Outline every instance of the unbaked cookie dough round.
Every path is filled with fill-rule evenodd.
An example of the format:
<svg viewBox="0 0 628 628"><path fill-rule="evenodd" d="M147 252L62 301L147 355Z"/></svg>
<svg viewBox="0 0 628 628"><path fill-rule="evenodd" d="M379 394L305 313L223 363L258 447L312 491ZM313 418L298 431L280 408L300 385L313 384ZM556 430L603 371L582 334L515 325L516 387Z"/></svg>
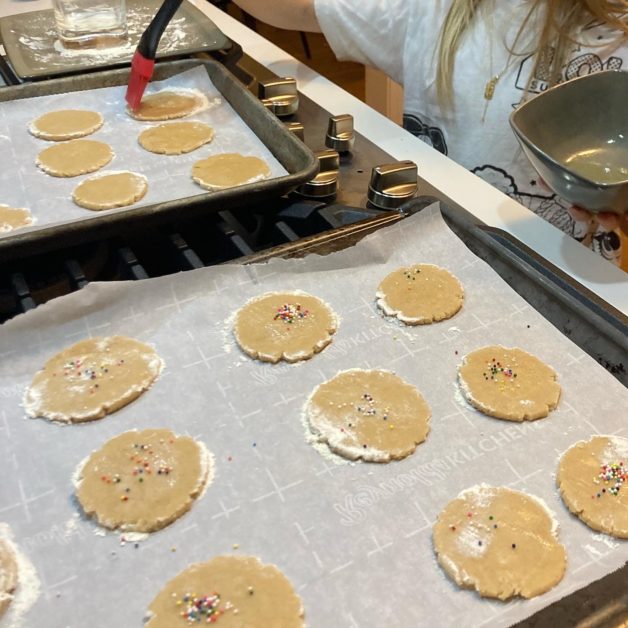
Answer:
<svg viewBox="0 0 628 628"><path fill-rule="evenodd" d="M130 172L108 172L91 177L81 182L73 191L73 201L79 206L87 209L99 211L132 205L144 197L148 189L146 177L142 175Z"/></svg>
<svg viewBox="0 0 628 628"><path fill-rule="evenodd" d="M488 346L467 354L458 368L458 378L461 390L468 402L484 414L498 418L513 421L536 420L547 416L549 412L557 407L561 391L556 372L534 356L518 348L506 348L502 346Z"/></svg>
<svg viewBox="0 0 628 628"><path fill-rule="evenodd" d="M87 517L94 517L101 526L110 529L139 532L151 532L164 528L189 510L213 473L211 456L204 446L188 436L178 436L166 429L149 429L141 431L129 431L110 440L100 449L91 454L78 471L76 496Z"/></svg>
<svg viewBox="0 0 628 628"><path fill-rule="evenodd" d="M462 308L464 297L464 291L458 279L445 269L432 264L418 264L397 269L383 279L376 292L377 306L388 316L393 316L408 325L428 324L450 318Z"/></svg>
<svg viewBox="0 0 628 628"><path fill-rule="evenodd" d="M164 124L146 129L140 134L138 141L143 148L150 152L168 155L177 155L191 152L214 139L214 130L206 124L196 121L181 121Z"/></svg>
<svg viewBox="0 0 628 628"><path fill-rule="evenodd" d="M503 600L518 596L530 598L540 595L555 586L563 577L566 565L566 550L557 538L557 524L542 500L518 491L481 485L465 490L442 510L433 526L433 542L438 561L448 576L463 588L475 589L481 596Z"/></svg>
<svg viewBox="0 0 628 628"><path fill-rule="evenodd" d="M192 169L192 179L202 187L211 190L219 190L247 184L268 178L271 173L269 166L264 160L254 156L244 156L238 153L224 153L211 156L195 163Z"/></svg>
<svg viewBox="0 0 628 628"><path fill-rule="evenodd" d="M42 370L36 373L31 384L25 393L24 406L29 417L41 417L60 422L82 422L101 418L118 410L138 397L151 386L163 368L163 361L151 347L134 339L122 336L85 339L61 351L48 360Z"/></svg>
<svg viewBox="0 0 628 628"><path fill-rule="evenodd" d="M136 111L127 110L130 116L138 120L145 121L161 121L185 117L204 108L207 104L207 99L201 92L193 91L181 91L165 90L159 92L147 95L143 97L139 107Z"/></svg>
<svg viewBox="0 0 628 628"><path fill-rule="evenodd" d="M7 610L13 599L15 591L18 585L18 566L15 554L9 543L4 539L0 537L0 619Z"/></svg>
<svg viewBox="0 0 628 628"><path fill-rule="evenodd" d="M5 233L17 229L32 225L34 220L29 210L24 208L13 208L4 204L0 204L0 233Z"/></svg>
<svg viewBox="0 0 628 628"><path fill-rule="evenodd" d="M417 446L425 440L429 431L430 408L417 389L389 371L352 369L340 373L315 389L305 405L305 416L310 430L318 442L326 443L330 450L343 457L353 460L359 459L370 462L387 462L404 458L414 452Z"/></svg>
<svg viewBox="0 0 628 628"><path fill-rule="evenodd" d="M337 328L337 319L335 314L327 304L318 298L300 291L267 293L249 300L236 314L234 325L234 336L241 349L250 356L261 361L276 363L280 361L293 362L309 359L329 344Z"/></svg>
<svg viewBox="0 0 628 628"><path fill-rule="evenodd" d="M146 628L170 628L180 625L216 623L227 628L304 628L304 612L302 603L289 581L276 566L262 564L258 558L250 556L218 556L205 563L193 564L168 582L151 603L148 610Z"/></svg>
<svg viewBox="0 0 628 628"><path fill-rule="evenodd" d="M29 132L35 136L42 139L54 141L62 141L86 136L98 130L103 124L103 116L98 112L87 110L60 110L50 112L41 116L32 122L29 127Z"/></svg>
<svg viewBox="0 0 628 628"><path fill-rule="evenodd" d="M556 481L562 498L567 508L591 528L619 538L628 539L628 439L616 436L596 436L587 441L580 441L567 450L560 459Z"/></svg>
<svg viewBox="0 0 628 628"><path fill-rule="evenodd" d="M110 146L102 142L91 140L77 139L51 146L40 152L36 160L38 167L49 175L60 177L73 177L98 170L110 162L114 156Z"/></svg>

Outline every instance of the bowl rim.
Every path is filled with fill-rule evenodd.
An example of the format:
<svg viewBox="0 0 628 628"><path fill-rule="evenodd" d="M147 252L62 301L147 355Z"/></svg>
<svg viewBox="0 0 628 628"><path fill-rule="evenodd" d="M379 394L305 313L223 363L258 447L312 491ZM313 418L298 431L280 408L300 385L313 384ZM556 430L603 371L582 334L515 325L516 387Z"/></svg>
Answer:
<svg viewBox="0 0 628 628"><path fill-rule="evenodd" d="M520 129L516 120L521 111L538 98L543 95L570 85L578 81L589 79L603 75L620 73L628 76L628 71L617 69L609 69L578 77L558 84L519 105L515 110L510 113L509 120L510 125L517 138L527 146L532 151L552 164L565 171L578 180L592 185L598 188L611 189L619 187L628 184L628 175L623 179L610 183L596 181L573 171L573 170L551 156L530 141L523 133Z"/></svg>

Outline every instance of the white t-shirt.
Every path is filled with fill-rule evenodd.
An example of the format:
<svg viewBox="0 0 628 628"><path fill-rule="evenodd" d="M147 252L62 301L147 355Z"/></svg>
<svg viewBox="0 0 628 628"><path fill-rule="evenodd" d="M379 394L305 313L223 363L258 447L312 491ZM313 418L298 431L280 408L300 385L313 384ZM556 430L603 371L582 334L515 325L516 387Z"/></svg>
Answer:
<svg viewBox="0 0 628 628"><path fill-rule="evenodd" d="M619 235L598 229L574 222L565 210L569 204L539 184L538 176L521 150L508 122L509 114L523 100L548 88L547 76L535 76L526 92L534 60L532 53L538 16L533 18L529 28L518 40L514 56L508 53L531 6L530 0L496 0L485 5L466 35L457 53L453 83L454 110L444 113L439 104L436 91L437 50L439 34L452 0L315 0L316 13L322 30L338 59L355 61L380 69L405 87L404 126L411 132L563 230L586 243L609 259L616 262L620 253ZM603 24L591 23L579 36L580 44L574 44L563 70L562 81L605 69L628 69L628 43L619 34ZM488 101L483 97L487 81L500 74L492 100ZM603 102L599 112L603 116Z"/></svg>

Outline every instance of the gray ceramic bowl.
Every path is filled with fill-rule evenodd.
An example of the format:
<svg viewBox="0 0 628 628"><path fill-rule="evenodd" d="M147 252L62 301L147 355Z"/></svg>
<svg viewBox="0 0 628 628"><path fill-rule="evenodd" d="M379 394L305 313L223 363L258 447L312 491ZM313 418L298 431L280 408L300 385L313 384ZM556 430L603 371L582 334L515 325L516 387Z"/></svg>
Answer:
<svg viewBox="0 0 628 628"><path fill-rule="evenodd" d="M572 203L593 211L611 211L622 214L628 211L628 71L604 71L577 78L554 87L520 106L510 117L510 123L525 153L536 170L554 192Z"/></svg>

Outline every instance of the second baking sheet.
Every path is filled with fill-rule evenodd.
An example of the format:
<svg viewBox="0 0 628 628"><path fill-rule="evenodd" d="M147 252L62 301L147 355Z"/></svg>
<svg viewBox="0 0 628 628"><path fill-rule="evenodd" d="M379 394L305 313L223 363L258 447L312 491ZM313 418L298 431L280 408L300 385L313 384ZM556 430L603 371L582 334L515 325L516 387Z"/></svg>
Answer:
<svg viewBox="0 0 628 628"><path fill-rule="evenodd" d="M308 627L414 627L420 625L507 626L623 565L628 557L628 543L594 532L567 512L558 495L554 477L560 452L597 432L625 434L625 410L628 400L625 388L531 308L453 235L434 208L367 237L355 247L326 257L310 256L302 260L275 260L260 266L227 265L141 282L94 284L75 294L51 302L0 327L0 459L7 461L13 481L0 484L1 518L11 524L18 544L36 565L44 590L25 623L29 627L45 616L50 624L75 627L88 615L93 626L139 626L146 607L164 583L188 565L222 553L253 554L282 568L303 599ZM503 603L485 600L452 584L437 565L431 545L431 524L445 504L465 488L481 482L509 486L541 497L556 514L568 556L567 574L559 585L539 598ZM142 543L120 547L119 535L98 536L95 523L77 518L70 477L79 461L108 439L128 429L162 426L202 439L216 455L216 480L187 515ZM392 464L337 464L319 454L306 440L299 413L314 386L351 367L391 369L420 390L432 409L431 432L412 456ZM123 333L153 344L167 364L164 373L151 390L120 412L88 425L63 427L25 418L20 396L37 369L56 351L84 337ZM524 348L557 369L563 393L557 410L538 422L517 424L489 418L462 404L457 394L456 367L465 353L491 342ZM228 319L249 297L271 290L302 289L325 299L342 318L333 343L310 361L297 365L267 365L248 359L234 346ZM405 328L382 317L373 303L376 286L391 269L420 261L437 263L456 273L466 289L465 306L454 318L434 325Z"/></svg>
<svg viewBox="0 0 628 628"><path fill-rule="evenodd" d="M99 111L105 118L103 127L86 138L104 142L112 146L115 158L95 175L108 171L130 170L146 176L148 180L148 194L140 201L130 207L134 209L166 201L208 194L205 190L193 182L191 176L192 165L199 159L222 152L234 152L261 157L270 165L272 179L287 174L286 170L217 90L202 67L197 67L165 80L151 83L146 94L168 88L198 89L206 95L210 103L209 108L182 119L203 121L215 129L215 137L211 143L185 155L171 156L153 154L142 148L136 140L141 131L153 124L134 120L126 112L124 96L126 87L122 86L38 97L0 103L0 153L4 156L0 174L0 203L29 209L35 219L35 228L56 224L97 218L100 214L76 206L71 199L73 189L89 175L67 178L51 177L40 170L35 163L38 152L53 144L33 137L28 131L30 122L48 111L81 108ZM0 233L0 240L21 233L15 231L4 234ZM130 208L107 210L107 214L125 212Z"/></svg>

